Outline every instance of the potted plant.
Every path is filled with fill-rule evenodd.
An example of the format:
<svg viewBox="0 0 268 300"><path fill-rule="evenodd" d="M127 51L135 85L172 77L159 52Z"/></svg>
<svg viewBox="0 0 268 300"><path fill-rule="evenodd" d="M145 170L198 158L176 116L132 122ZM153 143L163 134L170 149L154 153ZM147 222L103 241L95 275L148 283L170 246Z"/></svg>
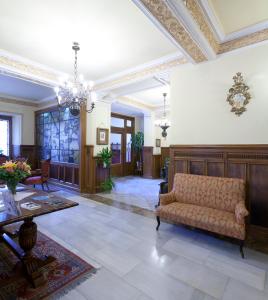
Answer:
<svg viewBox="0 0 268 300"><path fill-rule="evenodd" d="M98 153L98 155L99 159L101 160L103 164L103 168L109 168L111 164L112 152L108 147L104 148Z"/></svg>
<svg viewBox="0 0 268 300"><path fill-rule="evenodd" d="M142 153L144 142L144 136L143 132L137 132L137 133L132 135L132 145L136 155L136 166L138 171L142 170L142 161L143 161L142 157Z"/></svg>
<svg viewBox="0 0 268 300"><path fill-rule="evenodd" d="M22 161L16 162L11 161L7 161L2 165L0 167L0 179L6 182L7 186L9 190L12 194L16 194L16 187L21 180L25 178L31 174L31 169L29 165L25 162L20 162Z"/></svg>
<svg viewBox="0 0 268 300"><path fill-rule="evenodd" d="M105 180L105 181L101 183L101 187L103 191L108 192L110 192L115 186L115 184L110 176Z"/></svg>

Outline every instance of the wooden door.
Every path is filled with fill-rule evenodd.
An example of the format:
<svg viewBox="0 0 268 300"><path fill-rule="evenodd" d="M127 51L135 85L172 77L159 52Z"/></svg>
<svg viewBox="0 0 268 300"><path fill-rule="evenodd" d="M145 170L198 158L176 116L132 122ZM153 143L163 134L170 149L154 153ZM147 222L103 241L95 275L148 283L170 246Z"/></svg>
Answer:
<svg viewBox="0 0 268 300"><path fill-rule="evenodd" d="M133 132L134 134L135 124L135 118L117 114L112 114L112 119L111 134L110 138L111 148L113 155L111 169L111 175L117 177L130 175L134 175L134 163L133 150L131 140Z"/></svg>

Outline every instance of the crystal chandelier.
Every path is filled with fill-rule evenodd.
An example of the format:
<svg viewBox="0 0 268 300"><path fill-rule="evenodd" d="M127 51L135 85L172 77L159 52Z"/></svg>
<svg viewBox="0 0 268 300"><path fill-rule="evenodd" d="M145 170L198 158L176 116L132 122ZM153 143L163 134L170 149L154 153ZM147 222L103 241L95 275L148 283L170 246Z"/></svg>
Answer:
<svg viewBox="0 0 268 300"><path fill-rule="evenodd" d="M163 93L164 103L164 107L163 118L162 116L161 120L157 121L156 124L158 126L162 129L162 137L166 138L167 136L167 130L170 126L170 122L167 120L166 113L166 99L167 93Z"/></svg>
<svg viewBox="0 0 268 300"><path fill-rule="evenodd" d="M79 44L80 43L74 42L72 48L75 52L74 71L74 76L73 81L64 81L62 85L55 87L56 97L57 95L58 106L61 108L69 108L71 115L75 116L79 115L82 107L86 108L88 99L90 102L90 109L86 110L86 112L90 113L94 110L95 104L91 98L91 92L90 88L87 83L83 80L82 75L78 80L77 61L77 53L80 49Z"/></svg>

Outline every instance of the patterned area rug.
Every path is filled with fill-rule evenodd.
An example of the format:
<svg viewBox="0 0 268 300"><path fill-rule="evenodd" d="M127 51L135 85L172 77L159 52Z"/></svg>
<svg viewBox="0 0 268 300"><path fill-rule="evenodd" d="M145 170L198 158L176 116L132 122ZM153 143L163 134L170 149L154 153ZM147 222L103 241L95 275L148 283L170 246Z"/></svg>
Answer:
<svg viewBox="0 0 268 300"><path fill-rule="evenodd" d="M30 285L23 277L16 267L15 267L18 260L14 254L2 243L0 243L0 300L15 300L19 299L36 300L49 298L55 299L90 277L92 273L95 273L96 269L80 258L42 233L38 232L38 240L33 252L37 257L53 255L57 260L48 266L44 267L45 276L48 278L48 283L44 286L34 289Z"/></svg>

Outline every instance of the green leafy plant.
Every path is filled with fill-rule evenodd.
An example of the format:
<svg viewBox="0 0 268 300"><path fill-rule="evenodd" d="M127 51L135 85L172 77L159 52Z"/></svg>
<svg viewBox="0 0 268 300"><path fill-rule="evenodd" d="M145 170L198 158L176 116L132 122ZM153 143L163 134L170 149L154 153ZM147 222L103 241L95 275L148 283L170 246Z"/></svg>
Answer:
<svg viewBox="0 0 268 300"><path fill-rule="evenodd" d="M134 151L136 155L136 159L137 163L141 165L142 163L142 153L144 142L144 136L143 132L137 132L137 133L132 135L132 144Z"/></svg>
<svg viewBox="0 0 268 300"><path fill-rule="evenodd" d="M113 181L111 177L107 178L104 182L101 183L101 187L103 191L110 191L115 187L115 183Z"/></svg>
<svg viewBox="0 0 268 300"><path fill-rule="evenodd" d="M98 154L99 159L102 161L104 169L105 168L109 168L111 164L111 159L113 154L111 150L107 147L105 148L103 148Z"/></svg>

